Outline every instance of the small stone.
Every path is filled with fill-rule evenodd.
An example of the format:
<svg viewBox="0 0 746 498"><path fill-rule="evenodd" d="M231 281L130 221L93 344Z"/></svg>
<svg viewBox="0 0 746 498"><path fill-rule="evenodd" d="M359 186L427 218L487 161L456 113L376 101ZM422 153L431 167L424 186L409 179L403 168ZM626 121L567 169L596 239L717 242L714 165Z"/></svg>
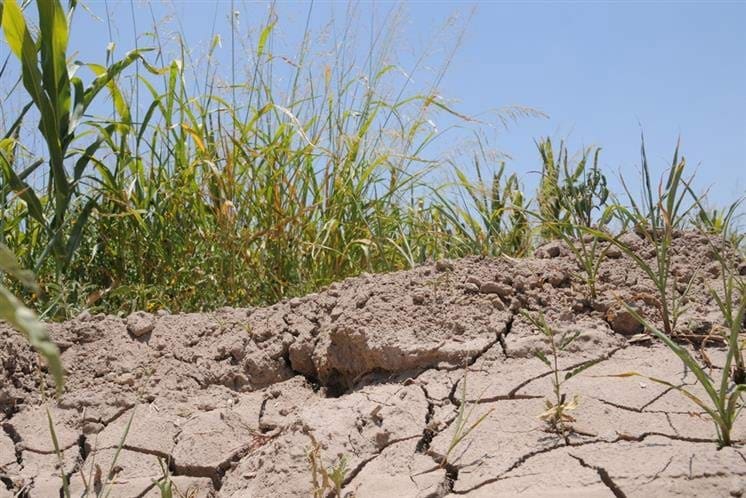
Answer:
<svg viewBox="0 0 746 498"><path fill-rule="evenodd" d="M105 427L104 425L98 422L90 421L83 424L82 429L83 434L89 435L98 433L102 431Z"/></svg>
<svg viewBox="0 0 746 498"><path fill-rule="evenodd" d="M480 289L476 284L470 283L465 283L464 285L464 289L468 292L473 293L477 293L481 290Z"/></svg>
<svg viewBox="0 0 746 498"><path fill-rule="evenodd" d="M606 257L612 259L616 259L621 258L622 254L621 250L617 247L615 246L611 246L606 252Z"/></svg>
<svg viewBox="0 0 746 498"><path fill-rule="evenodd" d="M479 292L486 294L496 294L502 297L509 297L512 293L512 288L508 286L495 282L486 282L479 287Z"/></svg>
<svg viewBox="0 0 746 498"><path fill-rule="evenodd" d="M555 241L544 245L537 251L537 256L543 258L555 258L560 256L561 252L561 247L559 242Z"/></svg>
<svg viewBox="0 0 746 498"><path fill-rule="evenodd" d="M440 260L435 263L435 267L436 271L440 272L451 271L453 270L453 264L450 260L446 259L441 259L443 260Z"/></svg>
<svg viewBox="0 0 746 498"><path fill-rule="evenodd" d="M716 278L720 275L720 265L718 262L714 262L707 266L707 272L711 277Z"/></svg>
<svg viewBox="0 0 746 498"><path fill-rule="evenodd" d="M492 307L499 311L504 311L505 309L505 305L502 300L498 297L496 297L491 300Z"/></svg>
<svg viewBox="0 0 746 498"><path fill-rule="evenodd" d="M422 305L426 303L427 299L427 295L424 293L417 293L412 295L412 301L414 305Z"/></svg>
<svg viewBox="0 0 746 498"><path fill-rule="evenodd" d="M527 284L529 289L535 289L541 287L542 283L541 279L535 276L532 276L527 280Z"/></svg>
<svg viewBox="0 0 746 498"><path fill-rule="evenodd" d="M89 311L88 310L84 310L75 318L80 321L87 321L91 319L91 315Z"/></svg>
<svg viewBox="0 0 746 498"><path fill-rule="evenodd" d="M128 316L127 321L127 329L134 337L140 337L151 332L154 328L155 324L152 315L139 311Z"/></svg>
<svg viewBox="0 0 746 498"><path fill-rule="evenodd" d="M118 384L122 385L126 385L130 386L134 385L135 381L135 380L134 376L130 373L125 373L116 378L115 382Z"/></svg>
<svg viewBox="0 0 746 498"><path fill-rule="evenodd" d="M481 288L482 284L481 280L473 276L469 276L466 281L468 283L472 283Z"/></svg>
<svg viewBox="0 0 746 498"><path fill-rule="evenodd" d="M644 327L627 309L612 308L607 314L607 319L611 327L614 332L626 336L633 336L641 333L644 331Z"/></svg>
<svg viewBox="0 0 746 498"><path fill-rule="evenodd" d="M567 283L568 279L567 275L562 272L556 270L554 271L550 271L546 276L546 281L553 287L560 287Z"/></svg>
<svg viewBox="0 0 746 498"><path fill-rule="evenodd" d="M513 298L510 303L510 304L509 308L511 312L517 313L523 306L523 304L520 299L514 298Z"/></svg>

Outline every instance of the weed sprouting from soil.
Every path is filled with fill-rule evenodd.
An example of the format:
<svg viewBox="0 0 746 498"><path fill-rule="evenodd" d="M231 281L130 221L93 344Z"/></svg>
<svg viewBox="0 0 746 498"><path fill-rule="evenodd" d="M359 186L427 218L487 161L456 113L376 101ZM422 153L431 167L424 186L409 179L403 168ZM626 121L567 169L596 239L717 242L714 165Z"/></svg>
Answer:
<svg viewBox="0 0 746 498"><path fill-rule="evenodd" d="M546 411L539 415L540 419L547 423L550 430L560 435L564 435L571 431L571 425L576 419L569 413L577 408L579 401L577 395L568 400L567 395L562 389L563 384L575 376L596 364L601 360L594 360L586 362L572 370L567 372L562 376L559 364L559 356L571 344L575 341L580 334L580 330L573 332L566 332L558 336L555 330L547 323L543 313L531 314L525 310L521 310L521 315L525 318L547 338L550 347L551 359L540 350L534 352L535 356L551 369L554 400L545 399Z"/></svg>
<svg viewBox="0 0 746 498"><path fill-rule="evenodd" d="M445 467L449 464L449 459L453 451L483 422L494 411L491 408L475 418L474 411L479 404L478 400L468 404L467 395L467 371L465 371L461 383L461 391L458 409L456 417L453 423L454 431L445 454L440 463L441 467ZM480 394L479 398L483 397Z"/></svg>
<svg viewBox="0 0 746 498"><path fill-rule="evenodd" d="M653 283L657 292L664 332L670 336L675 333L677 322L687 293L678 293L671 271L672 257L671 248L676 231L683 227L697 203L697 198L690 186L693 178L685 179L684 174L686 162L684 158L679 159L679 148L677 144L665 184L662 178L656 192L652 184L651 175L643 140L641 148L643 197L637 202L622 178L622 182L629 201L629 208L617 203L613 209L625 227L630 227L652 244L654 252L654 263L649 263L633 249L616 237L597 231L593 234L605 238L615 245L634 261Z"/></svg>
<svg viewBox="0 0 746 498"><path fill-rule="evenodd" d="M728 347L719 385L684 347L678 344L665 333L639 315L637 311L625 304L629 312L635 316L645 327L668 347L684 364L695 376L706 392L707 398L702 399L685 388L662 379L647 376L637 372L627 372L615 375L614 377L627 377L636 376L643 377L653 382L664 385L677 391L700 407L710 418L715 425L719 447L728 446L732 444L731 434L734 424L744 407L743 395L746 390L746 384L730 382L731 370L740 352L739 337L741 333L746 309L746 295L742 295L735 314L729 325L727 336Z"/></svg>
<svg viewBox="0 0 746 498"><path fill-rule="evenodd" d="M321 450L321 446L315 439L312 434L308 434L312 442L311 446L307 452L307 458L311 473L312 496L315 498L325 498L330 494L337 498L342 498L342 488L349 470L347 466L347 460L345 455L340 456L334 465L327 468L323 462Z"/></svg>
<svg viewBox="0 0 746 498"><path fill-rule="evenodd" d="M588 228L593 227L599 231L606 232L613 215L613 207L607 206L609 195L606 178L598 164L601 148L583 150L581 158L573 168L569 167L568 152L564 143L560 144L557 161L549 138L537 143L543 161L542 178L537 195L539 212L533 214L539 221L541 234L547 239L561 239L573 255L579 268L584 276L589 300L594 301L597 297L597 278L601 266L611 245L602 238L587 233ZM601 216L594 220L594 211L601 211ZM592 167L587 166L591 155L593 159Z"/></svg>

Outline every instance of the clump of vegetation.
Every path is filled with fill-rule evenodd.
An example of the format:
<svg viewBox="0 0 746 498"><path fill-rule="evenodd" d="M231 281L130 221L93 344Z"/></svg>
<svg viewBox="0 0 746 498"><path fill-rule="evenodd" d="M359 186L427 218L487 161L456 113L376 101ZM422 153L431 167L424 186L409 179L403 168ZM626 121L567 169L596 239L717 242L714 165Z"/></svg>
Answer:
<svg viewBox="0 0 746 498"><path fill-rule="evenodd" d="M654 189L643 140L641 149L643 198L638 202L622 178L622 182L629 201L629 207L619 204L614 205L614 212L626 228L630 227L651 244L654 252L654 260L649 264L635 249L622 242L619 237L611 237L607 234L597 232L595 235L606 238L632 259L654 284L656 290L664 332L670 336L674 333L688 292L680 293L676 288L676 283L671 272L672 255L671 248L675 232L684 227L696 205L696 197L691 188L691 178L685 179L684 172L686 163L684 158L679 159L679 149L677 145L665 183L661 180L658 190ZM686 288L689 289L694 279L694 274Z"/></svg>
<svg viewBox="0 0 746 498"><path fill-rule="evenodd" d="M521 310L521 315L527 319L534 327L546 337L550 348L551 359L540 350L534 352L535 356L551 369L554 400L545 399L546 410L538 417L547 423L549 430L563 436L572 430L571 424L576 420L570 413L578 407L578 397L574 396L568 400L567 394L562 389L563 384L572 378L596 364L602 360L592 360L584 363L562 375L562 371L559 366L559 356L571 344L575 341L580 334L580 330L571 333L566 332L558 336L553 328L547 323L543 313L531 314L525 310Z"/></svg>
<svg viewBox="0 0 746 498"><path fill-rule="evenodd" d="M504 254L521 257L528 255L532 246L532 236L527 214L528 204L517 175L513 173L508 175L505 170L505 161L501 162L489 179L484 169L488 156L481 143L479 153L474 155L472 163L476 181L472 181L465 170L453 164L458 180L457 186L461 199L461 203L453 203L443 199L437 206L437 211L452 229L452 239L463 241L469 252L494 256Z"/></svg>
<svg viewBox="0 0 746 498"><path fill-rule="evenodd" d="M600 267L611 245L603 238L588 233L590 228L605 232L612 218L613 208L606 206L609 195L606 177L601 171L599 165L600 148L583 149L581 158L573 168L569 165L567 148L561 142L557 162L553 159L555 155L549 138L537 143L543 162L542 176L537 197L539 211L536 215L540 224L540 231L545 238L562 240L571 252L584 276L589 300L594 301L597 297L596 283ZM594 220L595 211L600 211L601 215ZM592 166L588 167L589 157L593 158Z"/></svg>
<svg viewBox="0 0 746 498"><path fill-rule="evenodd" d="M260 35L245 71L249 79L221 86L210 47L205 69L179 59L156 67L144 58L154 52L141 48L106 66L80 64L74 77L67 66L71 11L65 11L58 0L37 1L40 30L33 33L15 1L5 3L3 26L31 102L26 109L37 109L45 152L22 143L37 114L24 111L6 132L0 149L2 237L25 266L35 270L41 291L27 297L48 318L65 318L84 310L112 312L166 308L181 311L274 302L284 297L304 294L353 274L406 268L429 259L488 251L490 237L454 238L465 226L443 190L437 186L432 196L427 175L437 163L426 155L429 146L441 136L430 122L443 114L468 123L468 118L453 111L436 92L437 80L419 91L410 83L416 64L405 78L394 70L396 25L384 25L369 50L369 62L362 68L342 63L353 48L338 44L329 47L330 62L309 55L319 51L309 30L294 57L271 52L279 20L273 10L259 28ZM514 223L522 227L514 247L525 246L529 227L522 218L523 197L513 179L509 189ZM115 104L109 118L90 111L103 91ZM136 71L138 101L119 88L118 82ZM288 73L289 89L272 75L278 72ZM154 46L169 45L154 29ZM33 177L49 179L45 186L34 185ZM93 70L93 78L85 82L83 71ZM448 68L448 55L436 75ZM163 60L164 53L156 51L153 60Z"/></svg>

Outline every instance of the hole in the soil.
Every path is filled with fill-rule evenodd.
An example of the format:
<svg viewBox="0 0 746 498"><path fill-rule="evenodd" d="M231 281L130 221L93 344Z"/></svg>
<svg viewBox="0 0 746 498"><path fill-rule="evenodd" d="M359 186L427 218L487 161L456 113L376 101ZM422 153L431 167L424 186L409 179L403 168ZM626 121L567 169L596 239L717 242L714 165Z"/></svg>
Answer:
<svg viewBox="0 0 746 498"><path fill-rule="evenodd" d="M349 391L347 383L342 375L336 370L336 369L332 371L329 377L331 381L326 384L326 394L328 398L338 398L344 395Z"/></svg>
<svg viewBox="0 0 746 498"><path fill-rule="evenodd" d="M1 424L3 430L14 444L14 449L15 453L16 461L19 465L23 465L22 451L20 446L21 438L19 434L15 430L12 425L8 423Z"/></svg>
<svg viewBox="0 0 746 498"><path fill-rule="evenodd" d="M87 459L89 452L87 448L87 440L85 434L81 434L78 439L77 444L79 449L79 453L81 461L85 461Z"/></svg>
<svg viewBox="0 0 746 498"><path fill-rule="evenodd" d="M425 419L425 423L421 439L417 443L415 451L419 453L424 453L428 450L435 435L435 433L430 427L430 425L434 416L435 407L432 401L430 401L429 394L424 386L420 386L428 403L428 407Z"/></svg>
<svg viewBox="0 0 746 498"><path fill-rule="evenodd" d="M4 484L6 488L9 492L13 493L14 488L13 481L7 476L3 474L0 474L0 481ZM15 496L14 493L13 496Z"/></svg>
<svg viewBox="0 0 746 498"><path fill-rule="evenodd" d="M426 427L423 431L422 438L418 442L416 446L416 453L424 453L428 450L433 439L436 433L431 429Z"/></svg>
<svg viewBox="0 0 746 498"><path fill-rule="evenodd" d="M296 375L302 376L310 385L314 393L319 393L319 392L323 386L320 382L317 377L303 373L298 371L293 368L292 363L290 359L290 353L287 349L282 356L284 362L288 369Z"/></svg>
<svg viewBox="0 0 746 498"><path fill-rule="evenodd" d="M446 463L444 467L446 471L445 475L444 488L444 496L452 492L456 481L458 480L459 470L455 465Z"/></svg>

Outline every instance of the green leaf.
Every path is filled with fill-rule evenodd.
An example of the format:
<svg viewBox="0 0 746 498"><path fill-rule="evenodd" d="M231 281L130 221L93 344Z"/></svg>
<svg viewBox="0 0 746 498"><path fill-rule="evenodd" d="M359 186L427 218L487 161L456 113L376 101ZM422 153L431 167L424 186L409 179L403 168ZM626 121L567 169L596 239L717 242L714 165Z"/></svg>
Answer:
<svg viewBox="0 0 746 498"><path fill-rule="evenodd" d="M9 274L17 279L25 286L34 290L38 290L33 273L21 267L12 251L4 244L0 242L0 271Z"/></svg>
<svg viewBox="0 0 746 498"><path fill-rule="evenodd" d="M25 306L9 291L4 287L0 285L0 318L11 324L24 335L34 349L46 359L49 371L54 378L58 394L62 393L63 383L63 372L59 350L49 337L44 325L39 321L34 312Z"/></svg>
<svg viewBox="0 0 746 498"><path fill-rule="evenodd" d="M551 363L543 352L539 350L535 351L534 350L534 355L544 363L548 366L552 367L551 366Z"/></svg>
<svg viewBox="0 0 746 498"><path fill-rule="evenodd" d="M42 204L38 197L32 188L18 176L14 169L12 164L7 160L4 154L0 153L0 171L2 171L5 181L21 200L25 202L30 215L46 229L47 227L47 221L44 215ZM26 170L29 174L43 162L37 162Z"/></svg>
<svg viewBox="0 0 746 498"><path fill-rule="evenodd" d="M95 198L90 198L84 207L78 215L78 218L73 226L67 242L66 253L66 264L69 265L82 239L83 231L92 210L97 204Z"/></svg>
<svg viewBox="0 0 746 498"><path fill-rule="evenodd" d="M605 360L605 358L599 358L597 359L591 360L582 364L571 371L565 374L565 380L567 380L592 367L593 366Z"/></svg>

